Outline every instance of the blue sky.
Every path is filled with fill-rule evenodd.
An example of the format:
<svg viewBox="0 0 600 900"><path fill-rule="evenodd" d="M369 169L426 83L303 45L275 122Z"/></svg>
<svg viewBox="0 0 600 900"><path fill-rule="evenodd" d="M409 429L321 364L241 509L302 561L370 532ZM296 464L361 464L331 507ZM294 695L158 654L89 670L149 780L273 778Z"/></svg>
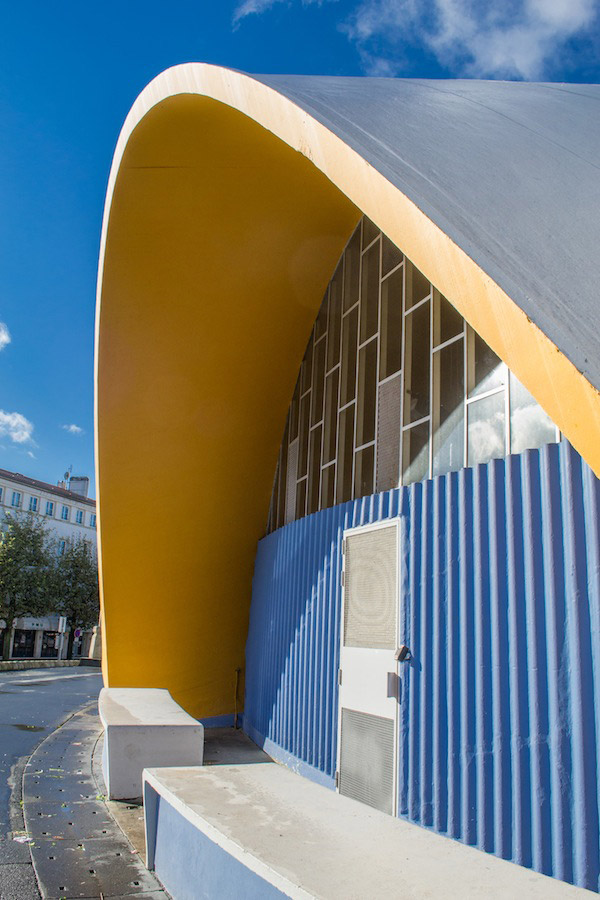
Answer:
<svg viewBox="0 0 600 900"><path fill-rule="evenodd" d="M3 3L0 17L0 466L55 483L70 464L76 473L93 475L93 336L97 260L104 196L112 155L120 127L137 94L159 71L181 62L206 61L250 72L428 77L475 77L578 82L600 80L599 0L504 0L499 4L454 0L240 0L236 2L105 0L98 4L22 0L20 4Z"/></svg>

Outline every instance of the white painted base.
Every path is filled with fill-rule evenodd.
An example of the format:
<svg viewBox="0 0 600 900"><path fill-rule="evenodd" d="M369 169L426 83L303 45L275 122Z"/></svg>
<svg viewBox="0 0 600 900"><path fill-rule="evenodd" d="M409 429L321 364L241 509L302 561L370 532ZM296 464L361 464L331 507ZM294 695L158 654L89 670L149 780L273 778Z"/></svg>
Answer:
<svg viewBox="0 0 600 900"><path fill-rule="evenodd" d="M132 688L102 688L99 699L99 713L105 732L103 759L103 774L110 799L131 799L142 797L142 774L145 767L178 766L201 766L203 761L204 727L184 711L173 699L168 690Z"/></svg>

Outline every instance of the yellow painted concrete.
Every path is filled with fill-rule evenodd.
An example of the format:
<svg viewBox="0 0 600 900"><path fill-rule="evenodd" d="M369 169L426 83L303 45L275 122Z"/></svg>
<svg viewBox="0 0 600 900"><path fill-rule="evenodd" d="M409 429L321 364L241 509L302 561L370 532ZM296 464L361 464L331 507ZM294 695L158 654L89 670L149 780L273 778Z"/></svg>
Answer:
<svg viewBox="0 0 600 900"><path fill-rule="evenodd" d="M236 668L242 667L256 541L263 535L277 454L290 396L312 323L339 255L362 210L390 236L517 374L596 472L600 473L600 403L597 391L481 269L407 199L338 138L276 92L238 73L196 63L163 72L137 99L122 130L111 171L103 228L98 289L96 417L97 465L105 682L110 685L165 687L195 716L221 715L233 711Z"/></svg>
<svg viewBox="0 0 600 900"><path fill-rule="evenodd" d="M358 210L307 160L250 120L213 100L184 94L153 109L139 125L127 146L112 203L104 264L98 350L98 461L105 638L105 679L109 685L168 687L177 701L195 715L209 716L233 712L236 668L243 668L252 569L257 541L264 532L275 465L289 400L309 333L335 262L358 218Z"/></svg>

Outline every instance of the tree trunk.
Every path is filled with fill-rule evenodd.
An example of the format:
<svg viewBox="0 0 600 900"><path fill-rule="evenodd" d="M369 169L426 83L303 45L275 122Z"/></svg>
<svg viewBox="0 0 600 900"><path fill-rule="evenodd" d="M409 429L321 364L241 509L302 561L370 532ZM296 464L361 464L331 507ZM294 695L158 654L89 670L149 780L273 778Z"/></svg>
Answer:
<svg viewBox="0 0 600 900"><path fill-rule="evenodd" d="M3 651L3 660L7 662L10 658L10 651L11 639L13 630L14 622L14 618L10 620L6 619L6 627L4 632Z"/></svg>
<svg viewBox="0 0 600 900"><path fill-rule="evenodd" d="M74 640L74 634L75 626L73 625L70 629L68 637L67 652L66 659L72 659Z"/></svg>

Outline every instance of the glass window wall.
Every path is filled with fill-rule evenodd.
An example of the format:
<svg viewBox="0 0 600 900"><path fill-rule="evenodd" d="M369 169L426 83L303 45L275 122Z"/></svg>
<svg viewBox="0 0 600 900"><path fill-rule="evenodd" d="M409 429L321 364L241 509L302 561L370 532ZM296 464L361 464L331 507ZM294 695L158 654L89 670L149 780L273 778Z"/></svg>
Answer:
<svg viewBox="0 0 600 900"><path fill-rule="evenodd" d="M561 439L558 430L540 406L455 308L375 225L364 217L351 237L330 282L310 336L291 402L275 475L268 525L270 531L302 516L360 496L416 482Z"/></svg>

